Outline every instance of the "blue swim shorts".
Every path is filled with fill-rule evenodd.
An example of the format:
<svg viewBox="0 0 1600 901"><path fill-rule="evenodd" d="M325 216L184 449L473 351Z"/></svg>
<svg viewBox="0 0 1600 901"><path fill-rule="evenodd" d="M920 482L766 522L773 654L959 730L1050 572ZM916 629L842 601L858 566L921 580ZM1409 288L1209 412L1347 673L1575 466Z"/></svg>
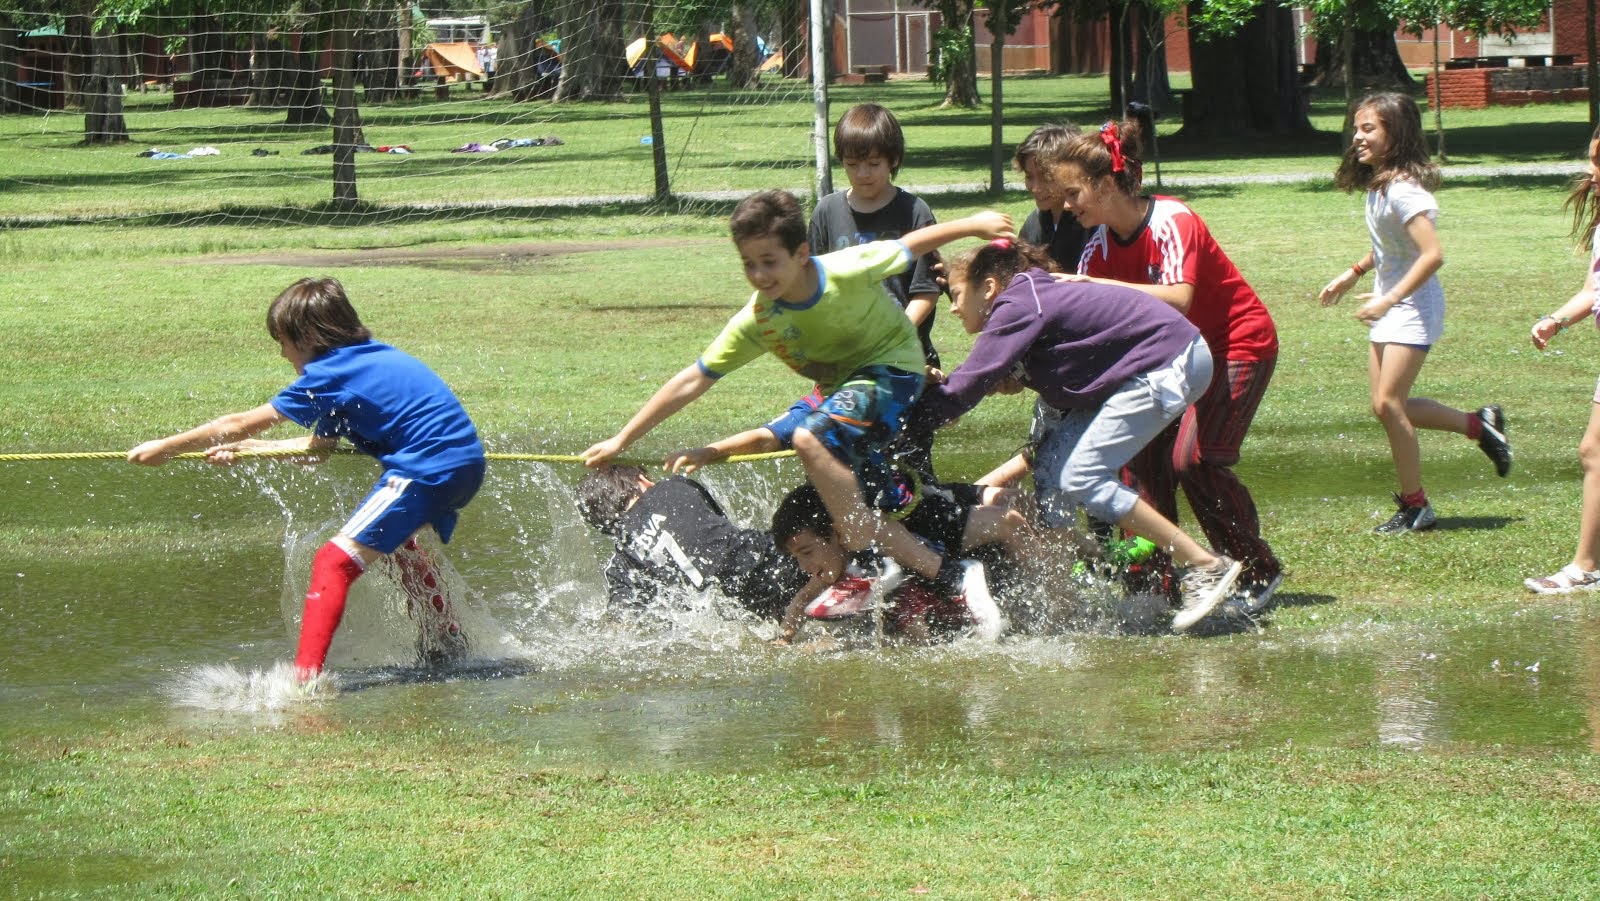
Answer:
<svg viewBox="0 0 1600 901"><path fill-rule="evenodd" d="M395 470L385 471L345 525L339 530L339 534L386 554L393 553L424 525L432 525L442 541L448 543L456 524L459 511L475 496L483 481L485 465L480 461L433 476L412 477Z"/></svg>

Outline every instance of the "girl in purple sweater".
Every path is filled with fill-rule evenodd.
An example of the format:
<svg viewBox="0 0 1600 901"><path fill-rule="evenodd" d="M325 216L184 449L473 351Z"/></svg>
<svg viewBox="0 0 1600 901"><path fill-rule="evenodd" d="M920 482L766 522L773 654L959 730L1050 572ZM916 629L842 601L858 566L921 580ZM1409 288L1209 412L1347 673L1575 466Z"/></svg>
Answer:
<svg viewBox="0 0 1600 901"><path fill-rule="evenodd" d="M977 339L971 353L943 384L927 387L917 413L923 426L933 428L963 415L1013 373L1055 410L1096 410L1080 439L1076 429L1057 429L1039 445L1034 474L1046 526L1067 527L1074 504L1084 506L1092 515L1159 544L1186 570L1180 582L1183 606L1174 616L1173 631L1185 632L1226 599L1241 572L1242 564L1202 547L1120 481L1118 472L1134 455L1186 410L1210 385L1214 365L1205 341L1181 313L1138 289L1117 285L1055 281L1047 270L1048 258L1041 249L1002 238L966 253L952 264L949 282L953 313Z"/></svg>

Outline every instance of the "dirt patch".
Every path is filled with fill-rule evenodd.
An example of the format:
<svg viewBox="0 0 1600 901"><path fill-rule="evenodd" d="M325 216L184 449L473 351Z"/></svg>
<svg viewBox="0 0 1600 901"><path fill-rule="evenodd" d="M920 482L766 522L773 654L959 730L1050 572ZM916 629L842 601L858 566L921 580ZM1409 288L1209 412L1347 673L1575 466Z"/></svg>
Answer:
<svg viewBox="0 0 1600 901"><path fill-rule="evenodd" d="M727 242L710 239L629 239L625 241L586 243L545 243L535 242L483 245L428 245L362 248L353 250L305 250L211 255L183 260L187 265L263 265L316 268L411 266L430 268L472 268L493 269L509 267L556 256L602 251L635 250L646 247L689 247L722 246Z"/></svg>

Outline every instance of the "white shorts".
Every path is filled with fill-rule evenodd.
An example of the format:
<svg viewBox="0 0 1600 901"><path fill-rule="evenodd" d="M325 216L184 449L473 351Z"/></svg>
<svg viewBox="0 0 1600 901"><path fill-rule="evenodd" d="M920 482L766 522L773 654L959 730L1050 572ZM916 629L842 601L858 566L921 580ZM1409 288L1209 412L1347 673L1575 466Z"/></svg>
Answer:
<svg viewBox="0 0 1600 901"><path fill-rule="evenodd" d="M1444 307L1442 299L1432 301L1415 295L1397 304L1370 327L1370 341L1374 343L1395 343L1424 347L1432 346L1442 337L1444 329Z"/></svg>

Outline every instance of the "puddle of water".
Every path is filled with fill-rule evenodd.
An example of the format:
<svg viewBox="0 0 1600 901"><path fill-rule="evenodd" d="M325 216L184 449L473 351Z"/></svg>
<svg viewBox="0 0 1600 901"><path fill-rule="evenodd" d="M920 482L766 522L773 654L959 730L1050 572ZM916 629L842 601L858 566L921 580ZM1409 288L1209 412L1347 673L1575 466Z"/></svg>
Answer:
<svg viewBox="0 0 1600 901"><path fill-rule="evenodd" d="M0 529L27 549L0 573L0 627L9 640L0 661L0 739L10 742L153 722L179 729L287 727L309 715L320 725L367 729L441 727L540 749L545 754L636 768L809 766L867 754L975 761L1294 745L1469 751L1500 748L1587 749L1600 700L1600 627L1580 601L1544 603L1450 623L1340 623L1318 630L1188 639L1081 633L1024 636L992 646L966 642L926 649L876 649L857 643L817 652L769 647L770 626L729 618L707 605L650 627L613 624L604 619L603 549L572 509L569 491L578 474L538 465L497 465L448 551L474 615L467 632L478 637L476 658L444 670L419 668L399 593L381 578L363 578L333 652L338 691L317 701L274 695L271 667L290 656L308 554L364 492L372 472L359 460L338 460L319 470L265 464L228 471L174 465L154 472L97 464L0 466ZM714 468L705 479L736 520L757 525L799 471L789 465ZM73 547L35 547L35 527L67 531L44 533ZM206 701L183 696L184 685L221 691Z"/></svg>

